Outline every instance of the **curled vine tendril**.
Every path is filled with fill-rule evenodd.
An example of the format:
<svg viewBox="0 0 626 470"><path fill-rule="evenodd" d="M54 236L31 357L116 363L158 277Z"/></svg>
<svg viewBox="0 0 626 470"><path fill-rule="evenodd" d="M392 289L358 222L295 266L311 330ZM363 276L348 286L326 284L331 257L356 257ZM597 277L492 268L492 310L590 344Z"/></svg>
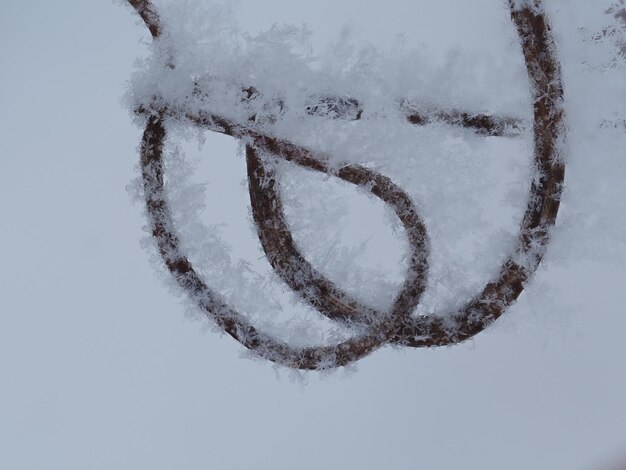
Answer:
<svg viewBox="0 0 626 470"><path fill-rule="evenodd" d="M429 240L426 228L409 196L387 177L363 166L350 164L337 168L329 166L327 157L309 149L260 131L251 123L234 122L220 115L169 108L166 104L153 108L138 108L146 122L141 145L141 168L145 200L151 232L165 265L180 287L192 297L200 309L229 335L263 358L291 368L315 370L344 366L360 359L387 343L410 347L431 347L455 344L464 341L482 331L502 315L523 291L525 284L541 262L549 241L549 232L557 217L565 169L559 150L564 135L563 88L553 37L540 0L509 0L511 19L517 31L533 93L534 111L534 164L537 176L532 181L526 209L521 223L516 248L506 258L495 277L478 294L459 310L438 315L414 316L413 312L425 290L428 271ZM249 189L253 218L262 247L274 271L300 298L326 317L353 327L354 336L338 344L313 347L294 347L259 330L204 283L181 248L164 191L163 147L167 138L166 123L168 119L182 119L194 126L245 140ZM362 188L389 205L402 223L410 246L410 267L389 311L377 311L355 299L317 271L297 249L286 221L272 161L262 155L279 158L308 169L330 175ZM453 111L419 110L406 101L401 106L409 125L424 125L437 121L474 130L478 133L497 136L515 134L521 127L515 119ZM326 96L307 108L306 112L336 119L361 119L362 109L357 100ZM156 40L166 28L150 0L128 0ZM251 86L241 92L249 97L260 92ZM167 65L175 68L175 56Z"/></svg>

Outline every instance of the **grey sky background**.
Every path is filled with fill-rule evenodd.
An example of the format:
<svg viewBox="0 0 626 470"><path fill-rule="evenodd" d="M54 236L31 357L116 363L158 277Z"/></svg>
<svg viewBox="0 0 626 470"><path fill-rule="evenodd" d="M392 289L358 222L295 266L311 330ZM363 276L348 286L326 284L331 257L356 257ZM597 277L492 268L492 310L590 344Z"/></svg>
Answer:
<svg viewBox="0 0 626 470"><path fill-rule="evenodd" d="M125 188L136 175L140 134L120 100L137 58L146 57L149 37L142 23L120 2L75 0L18 2L0 1L0 239L0 469L241 469L245 468L308 469L454 468L501 469L591 469L608 459L619 457L626 444L626 392L623 293L626 267L603 260L587 260L543 268L518 303L496 325L466 344L438 350L379 350L352 369L326 375L308 374L304 381L263 361L243 357L238 344L185 317L183 304L158 279L140 243L144 221L140 206L132 203ZM366 5L355 0L306 2L240 0L235 8L244 28L252 32L282 21L310 23L316 45L348 23L374 42L383 43L403 31L409 43L432 42L444 50L459 43L473 50L497 50L507 29L506 10L490 1L390 1ZM205 149L235 153L235 143L211 137ZM495 27L475 33L475 22L492 22ZM223 171L242 172L240 160ZM550 302L538 293L550 288Z"/></svg>

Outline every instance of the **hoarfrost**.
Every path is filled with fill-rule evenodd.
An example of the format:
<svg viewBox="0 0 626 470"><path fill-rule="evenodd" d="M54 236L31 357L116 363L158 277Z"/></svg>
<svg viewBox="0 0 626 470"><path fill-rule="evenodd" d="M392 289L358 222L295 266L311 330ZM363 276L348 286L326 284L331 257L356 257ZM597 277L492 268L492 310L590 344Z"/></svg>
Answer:
<svg viewBox="0 0 626 470"><path fill-rule="evenodd" d="M490 280L515 246L531 180L540 185L532 164L532 110L529 87L518 44L510 44L497 55L475 55L459 47L440 57L427 49L409 50L400 42L389 50L356 40L347 29L322 52L314 51L307 27L276 26L253 36L239 29L232 8L216 3L190 1L158 5L168 34L157 41L150 58L140 64L127 97L131 109L183 108L193 115L213 114L311 149L327 157L330 167L359 163L389 177L409 194L426 224L431 240L428 287L415 314L431 315L452 312L473 297ZM623 21L618 3L574 8L560 0L549 5L555 29L560 36L558 55L563 65L570 141L562 148L567 162L567 185L553 245L545 262L572 262L571 251L624 262L625 225L612 222L626 213L626 203L620 192L626 171L623 154L625 146L626 92ZM209 182L217 180L225 157L211 155L212 137L187 131L189 122L169 122L179 141L190 138L208 139L195 168L184 155L198 152L188 144L170 144L167 154L167 192L183 247L205 281L258 326L295 345L334 343L346 338L349 331L325 319L288 292L264 258L252 222L239 220L240 238L253 248L237 253L218 223L208 223L207 206L227 204L246 217L245 183L239 186L237 205L197 178L208 175ZM375 308L386 309L398 291L407 267L406 239L397 217L371 196L357 195L353 186L303 170L285 161L274 163L289 223L298 246L315 267L353 296ZM406 103L419 110L467 111L512 117L522 123L517 137L486 137L436 121L420 128L406 124ZM538 245L514 260L529 271L536 267L543 246ZM245 178L239 161L239 178ZM518 9L529 3L517 1Z"/></svg>

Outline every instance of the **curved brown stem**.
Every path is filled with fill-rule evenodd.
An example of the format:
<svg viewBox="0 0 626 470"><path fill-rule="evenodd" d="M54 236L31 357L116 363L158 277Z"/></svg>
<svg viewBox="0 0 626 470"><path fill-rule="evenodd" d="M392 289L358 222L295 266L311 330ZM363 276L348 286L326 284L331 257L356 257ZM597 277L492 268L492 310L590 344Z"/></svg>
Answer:
<svg viewBox="0 0 626 470"><path fill-rule="evenodd" d="M154 6L150 0L128 0L129 4L133 7L145 23L154 39L155 38L159 37L161 33L160 23L160 19Z"/></svg>
<svg viewBox="0 0 626 470"><path fill-rule="evenodd" d="M559 65L554 54L555 46L539 0L521 2L510 0L511 16L519 35L529 77L533 86L534 110L534 161L537 174L532 183L528 205L522 221L517 249L506 259L494 280L486 285L482 292L461 309L444 316L410 317L425 286L427 263L427 240L426 231L408 196L388 179L362 167L349 165L332 172L323 156L284 140L262 134L248 124L238 124L220 116L203 113L194 115L174 109L143 110L148 116L141 151L141 164L147 208L153 235L165 264L178 283L221 328L247 348L270 360L290 367L312 369L341 366L357 360L384 344L392 342L414 347L437 346L461 342L483 330L503 313L521 294L525 283L541 261L549 240L549 229L556 222L564 176L564 165L560 157L558 145L564 134L562 101L563 93ZM337 345L305 348L294 348L255 329L246 318L231 308L201 280L180 249L178 238L164 194L162 150L166 135L164 120L166 116L185 117L196 125L252 142L247 148L252 203L260 238L270 261L279 274L306 301L331 318L364 325L353 338ZM260 181L272 171L264 167L257 154L259 150L310 169L332 174L353 184L370 187L373 194L392 206L405 227L412 251L411 268L390 312L384 314L361 305L320 275L297 250L284 219L280 197L273 184L263 186ZM441 115L440 120L494 134L503 133L502 121L463 114L459 115ZM158 18L149 1L130 1L144 20L155 38L160 34ZM409 114L416 125L426 123L420 114ZM304 281L295 279L295 273L304 273Z"/></svg>
<svg viewBox="0 0 626 470"><path fill-rule="evenodd" d="M328 318L350 324L370 325L388 314L366 306L336 286L315 269L299 252L284 217L282 200L272 165L263 161L255 147L248 145L246 149L248 176L252 213L262 247L273 269L285 283L304 300ZM425 227L413 205L409 196L387 178L369 169L356 165L342 167L334 176L358 186L391 206L405 229L411 250L410 261L407 278L396 298L392 311L394 316L410 317L426 287L428 248L428 239ZM264 150L263 142L259 142L259 149Z"/></svg>

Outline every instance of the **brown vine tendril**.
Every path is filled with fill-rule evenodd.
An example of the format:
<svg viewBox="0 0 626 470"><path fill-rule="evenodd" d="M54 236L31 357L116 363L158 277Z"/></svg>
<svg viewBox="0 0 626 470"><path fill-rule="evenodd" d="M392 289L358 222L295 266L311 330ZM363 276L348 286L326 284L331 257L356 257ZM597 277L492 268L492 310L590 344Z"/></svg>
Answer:
<svg viewBox="0 0 626 470"><path fill-rule="evenodd" d="M392 343L414 347L431 347L459 343L479 333L499 317L519 297L527 281L543 258L549 239L549 229L556 221L564 177L564 165L557 147L564 136L561 77L553 40L539 0L510 0L511 17L518 33L534 97L534 161L536 175L532 182L527 207L521 223L517 246L501 266L497 276L460 310L442 315L411 316L426 287L429 242L425 227L408 195L388 178L362 166L346 165L336 169L330 167L325 156L276 137L258 132L253 123L237 123L218 115L200 112L195 114L163 105L136 110L147 117L141 148L141 167L147 211L152 233L164 263L177 282L222 329L248 349L273 362L297 369L322 369L342 366L356 361L383 345ZM167 137L166 124L168 119L184 119L196 126L245 140L250 196L253 216L261 244L272 267L282 280L307 303L323 315L353 327L354 337L335 345L312 347L293 347L258 330L204 283L180 248L179 239L164 192L163 147ZM362 188L392 207L404 227L410 247L410 265L404 282L389 312L380 312L359 302L322 275L299 252L285 219L273 161L277 157L311 170L326 173ZM405 101L401 106L409 123L419 125L440 122L470 129L482 134L498 136L514 135L522 126L516 119L452 111L431 110L420 112ZM321 97L306 112L334 118L360 120L364 111L355 99ZM159 16L150 0L128 0L146 24L155 40L162 32ZM249 96L259 91L251 87L243 91Z"/></svg>

